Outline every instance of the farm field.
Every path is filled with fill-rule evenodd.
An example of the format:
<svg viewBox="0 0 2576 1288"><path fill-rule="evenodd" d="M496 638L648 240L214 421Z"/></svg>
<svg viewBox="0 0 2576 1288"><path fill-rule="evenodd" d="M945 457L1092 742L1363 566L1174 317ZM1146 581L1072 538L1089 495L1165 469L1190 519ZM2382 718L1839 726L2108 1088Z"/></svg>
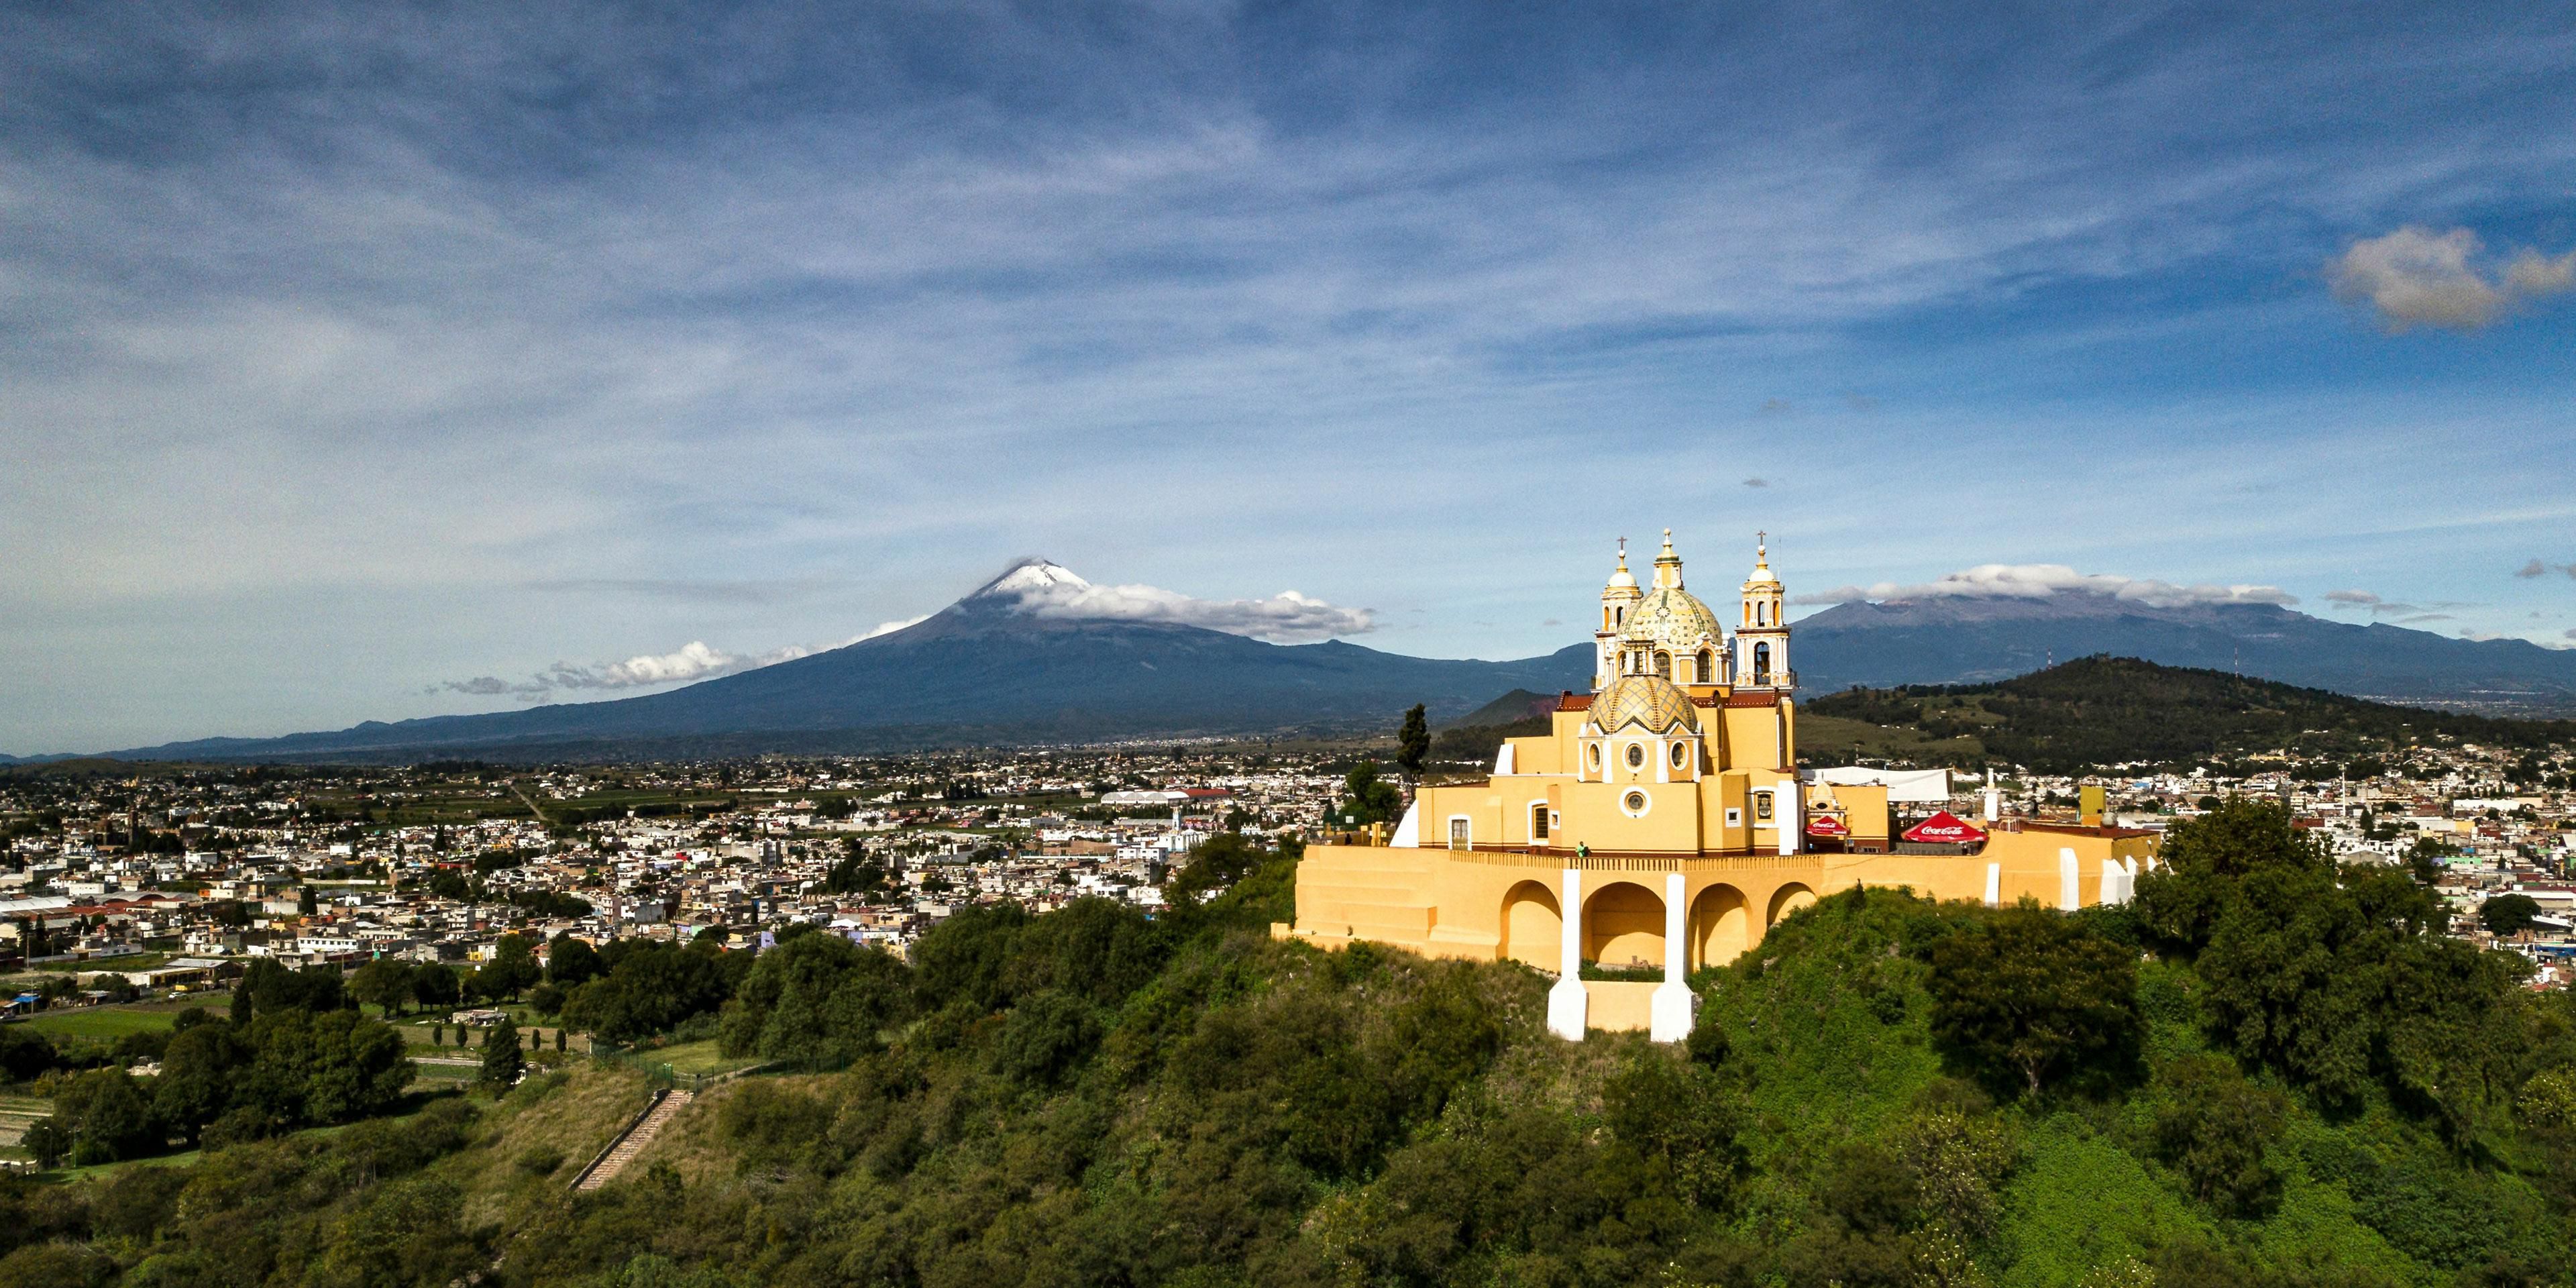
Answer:
<svg viewBox="0 0 2576 1288"><path fill-rule="evenodd" d="M164 1003L131 1006L105 1006L47 1011L17 1023L56 1038L85 1038L112 1041L133 1033L161 1031L170 1027L183 1006Z"/></svg>

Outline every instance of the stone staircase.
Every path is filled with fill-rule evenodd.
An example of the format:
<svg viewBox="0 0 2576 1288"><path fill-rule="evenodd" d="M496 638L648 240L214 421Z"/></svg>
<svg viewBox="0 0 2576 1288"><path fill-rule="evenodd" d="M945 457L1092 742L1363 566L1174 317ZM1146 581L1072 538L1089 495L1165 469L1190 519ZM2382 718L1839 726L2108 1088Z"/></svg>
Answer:
<svg viewBox="0 0 2576 1288"><path fill-rule="evenodd" d="M693 1100L694 1092L672 1089L663 1094L596 1160L577 1179L573 1188L577 1191L596 1190L614 1178L650 1145L665 1125Z"/></svg>

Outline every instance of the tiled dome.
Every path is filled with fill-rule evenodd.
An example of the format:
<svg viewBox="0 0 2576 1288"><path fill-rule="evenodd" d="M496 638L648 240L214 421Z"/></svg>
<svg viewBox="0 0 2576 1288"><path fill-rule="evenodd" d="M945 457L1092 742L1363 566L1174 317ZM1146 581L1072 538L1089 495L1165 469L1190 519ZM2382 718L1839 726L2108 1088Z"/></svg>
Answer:
<svg viewBox="0 0 2576 1288"><path fill-rule="evenodd" d="M1595 696L1589 708L1589 720L1604 733L1613 733L1634 724L1651 733L1665 733L1677 728L1696 732L1699 728L1696 710L1687 694L1673 683L1656 675L1631 675L1619 677Z"/></svg>

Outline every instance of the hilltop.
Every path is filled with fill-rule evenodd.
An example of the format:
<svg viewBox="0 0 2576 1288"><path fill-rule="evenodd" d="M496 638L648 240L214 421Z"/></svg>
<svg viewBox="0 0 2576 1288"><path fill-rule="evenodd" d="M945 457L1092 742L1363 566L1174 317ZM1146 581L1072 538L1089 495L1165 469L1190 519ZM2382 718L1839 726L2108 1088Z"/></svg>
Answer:
<svg viewBox="0 0 2576 1288"><path fill-rule="evenodd" d="M318 1284L688 1285L1475 1284L2070 1285L2546 1285L2571 1261L2569 1175L2576 1175L2576 1052L2564 998L2526 994L2514 958L2442 938L2429 896L2397 869L2336 875L2273 808L2235 804L2177 833L2174 866L2141 879L2139 905L2076 914L1933 904L1898 891L1843 892L1791 916L1736 963L1697 974L1701 1031L1679 1048L1606 1033L1569 1045L1543 1032L1545 979L1518 964L1435 962L1365 946L1332 954L1262 933L1288 913L1297 857L1213 841L1176 883L1183 892L1241 879L1161 918L1095 899L1034 919L1006 906L965 909L897 960L810 931L748 961L701 946L626 953L566 1004L635 1027L707 1030L769 1071L706 1089L615 1182L568 1196L567 1181L646 1100L632 1062L567 1060L504 1095L443 1096L409 1119L266 1137L245 1119L195 1159L135 1163L63 1186L0 1177L0 1283ZM2300 990L2270 988L2276 960L2306 962Z"/></svg>

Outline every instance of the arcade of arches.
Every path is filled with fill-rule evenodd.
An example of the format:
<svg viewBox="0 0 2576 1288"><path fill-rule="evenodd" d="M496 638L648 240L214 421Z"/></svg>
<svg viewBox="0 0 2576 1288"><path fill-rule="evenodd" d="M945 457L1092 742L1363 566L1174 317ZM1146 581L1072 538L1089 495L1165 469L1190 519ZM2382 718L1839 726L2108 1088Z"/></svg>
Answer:
<svg viewBox="0 0 2576 1288"><path fill-rule="evenodd" d="M1770 891L1759 919L1742 889L1724 881L1710 881L1691 895L1682 941L1686 950L1683 973L1727 964L1758 943L1762 930L1815 901L1814 891L1801 881L1778 882ZM1610 968L1665 968L1667 911L1663 896L1646 884L1626 878L1605 882L1584 900L1583 960ZM1503 929L1499 956L1547 971L1559 966L1564 932L1560 898L1545 882L1522 879L1504 895L1499 922Z"/></svg>

